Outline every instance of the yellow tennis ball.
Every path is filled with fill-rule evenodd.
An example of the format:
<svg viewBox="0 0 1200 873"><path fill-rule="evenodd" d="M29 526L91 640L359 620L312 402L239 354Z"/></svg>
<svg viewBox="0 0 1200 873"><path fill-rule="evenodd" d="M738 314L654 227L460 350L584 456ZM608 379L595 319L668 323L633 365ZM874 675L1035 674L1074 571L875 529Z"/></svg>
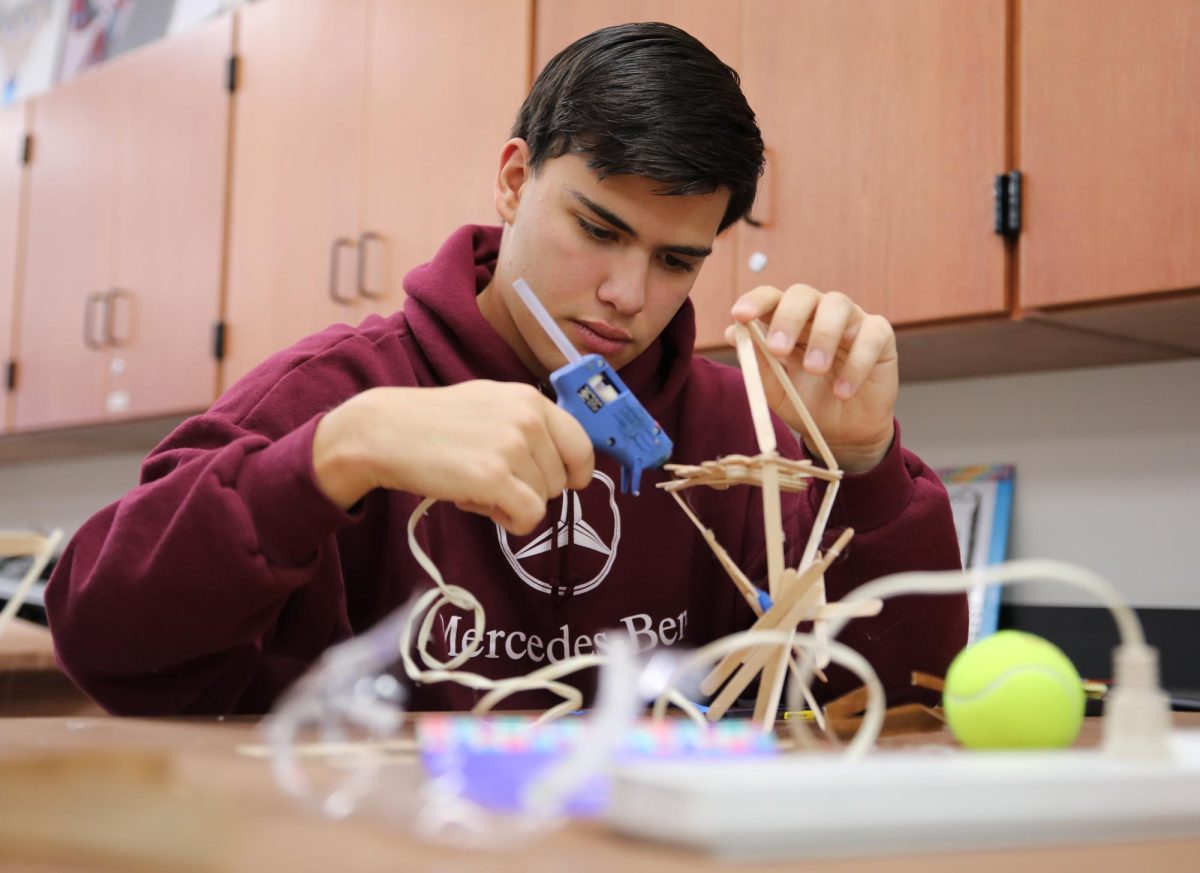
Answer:
<svg viewBox="0 0 1200 873"><path fill-rule="evenodd" d="M1071 745L1079 734L1084 714L1085 698L1081 680L1073 664L1058 647L1038 636L1014 630L998 631L963 650L952 662L947 673L943 695L944 711L952 731L961 744L972 749L1057 748Z"/></svg>

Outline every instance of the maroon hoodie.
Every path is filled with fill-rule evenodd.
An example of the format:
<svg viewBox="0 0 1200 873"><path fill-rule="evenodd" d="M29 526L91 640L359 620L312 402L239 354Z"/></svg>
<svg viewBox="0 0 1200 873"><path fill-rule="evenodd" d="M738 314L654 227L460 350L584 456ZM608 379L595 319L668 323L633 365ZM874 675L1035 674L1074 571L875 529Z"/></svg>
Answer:
<svg viewBox="0 0 1200 873"><path fill-rule="evenodd" d="M377 386L442 386L479 378L530 383L537 382L480 313L474 296L491 280L500 240L499 228L463 227L448 240L432 262L407 275L404 312L368 318L357 327L335 325L275 355L238 382L207 412L183 423L146 457L139 486L89 520L68 545L46 590L46 605L60 663L78 685L111 712L133 714L261 712L329 646L365 629L431 583L409 550L405 526L418 496L376 489L345 513L318 491L310 458L314 428L323 414L360 391ZM420 543L450 582L472 590L486 609L485 643L465 668L493 677L520 675L567 656L603 650L612 633L628 633L639 646L696 646L746 627L753 617L704 541L670 496L653 486L667 477L660 469L645 473L640 496L618 493L619 468L600 454L591 486L551 502L543 524L530 536L514 537L484 517L435 503L418 528ZM959 560L949 503L938 479L917 457L899 448L899 436L884 461L871 472L845 477L826 537L852 525L857 535L826 577L829 599L890 571L957 568ZM674 441L673 462L694 464L732 453L758 453L740 371L692 355L695 319L688 301L654 344L620 374ZM963 597L908 597L889 602L878 617L853 621L840 637L872 660L894 702L908 696L911 669L941 674L965 641L966 609ZM753 580L766 577L760 491L739 486L722 492L698 487L687 492L696 513ZM783 516L789 549L798 551L807 537L822 490L784 496ZM459 653L473 638L471 616L444 610L434 630L434 651L444 656ZM414 708L463 709L475 703L476 693L460 686L444 683L414 689ZM776 419L780 452L793 458L803 454L794 436ZM532 694L512 698L509 705L545 706L555 697ZM825 696L844 689L849 677L834 673ZM575 679L589 692L594 676Z"/></svg>

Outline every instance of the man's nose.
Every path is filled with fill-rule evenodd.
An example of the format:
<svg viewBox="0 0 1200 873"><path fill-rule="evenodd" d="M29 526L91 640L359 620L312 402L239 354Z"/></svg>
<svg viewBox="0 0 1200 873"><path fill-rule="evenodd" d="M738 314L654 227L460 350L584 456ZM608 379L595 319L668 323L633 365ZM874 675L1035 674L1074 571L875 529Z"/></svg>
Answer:
<svg viewBox="0 0 1200 873"><path fill-rule="evenodd" d="M620 258L613 266L598 292L599 299L612 306L622 315L636 315L644 308L648 273L648 265L644 259L630 252L628 256Z"/></svg>

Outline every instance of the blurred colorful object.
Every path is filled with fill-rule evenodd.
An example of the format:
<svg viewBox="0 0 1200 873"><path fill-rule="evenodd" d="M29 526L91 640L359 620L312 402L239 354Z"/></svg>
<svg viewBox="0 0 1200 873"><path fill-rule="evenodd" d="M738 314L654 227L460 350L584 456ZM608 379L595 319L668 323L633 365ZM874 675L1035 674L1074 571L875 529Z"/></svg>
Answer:
<svg viewBox="0 0 1200 873"><path fill-rule="evenodd" d="M524 788L563 759L587 737L587 723L575 717L538 725L532 717L500 716L489 718L449 715L422 716L417 722L417 736L423 762L429 777L455 783L460 796L492 811L516 812L522 810ZM646 721L638 722L623 738L616 756L621 763L638 760L731 759L777 754L778 746L773 734L764 734L748 721L726 720L707 725L685 720ZM608 779L602 773L589 780L567 803L567 813L577 817L592 817L604 812L611 791Z"/></svg>

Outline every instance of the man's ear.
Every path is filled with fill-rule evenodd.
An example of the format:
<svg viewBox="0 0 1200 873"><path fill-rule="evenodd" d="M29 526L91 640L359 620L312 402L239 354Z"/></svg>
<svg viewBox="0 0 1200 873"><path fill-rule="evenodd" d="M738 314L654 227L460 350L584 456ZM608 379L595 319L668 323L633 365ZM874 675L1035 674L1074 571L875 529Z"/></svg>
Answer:
<svg viewBox="0 0 1200 873"><path fill-rule="evenodd" d="M533 174L529 164L530 149L526 141L520 138L513 138L506 142L502 150L500 164L494 191L494 205L501 220L506 224L511 225L515 218L522 190Z"/></svg>

